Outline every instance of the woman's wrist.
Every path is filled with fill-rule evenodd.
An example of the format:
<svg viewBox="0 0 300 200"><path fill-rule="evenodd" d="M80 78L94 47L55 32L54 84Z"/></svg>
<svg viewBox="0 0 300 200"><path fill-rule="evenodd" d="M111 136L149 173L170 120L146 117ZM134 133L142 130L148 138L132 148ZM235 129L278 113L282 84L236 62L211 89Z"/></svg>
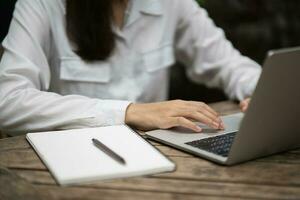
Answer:
<svg viewBox="0 0 300 200"><path fill-rule="evenodd" d="M151 104L143 104L133 103L129 105L126 111L125 120L125 124L126 124L133 127L137 129L146 131L147 130L151 130L155 128L159 128L157 126L153 126L151 115Z"/></svg>
<svg viewBox="0 0 300 200"><path fill-rule="evenodd" d="M129 104L126 110L125 119L125 124L133 126L137 125L136 124L136 119L138 115L138 112L136 110L138 109L136 109L138 104L134 103L130 103L132 104Z"/></svg>

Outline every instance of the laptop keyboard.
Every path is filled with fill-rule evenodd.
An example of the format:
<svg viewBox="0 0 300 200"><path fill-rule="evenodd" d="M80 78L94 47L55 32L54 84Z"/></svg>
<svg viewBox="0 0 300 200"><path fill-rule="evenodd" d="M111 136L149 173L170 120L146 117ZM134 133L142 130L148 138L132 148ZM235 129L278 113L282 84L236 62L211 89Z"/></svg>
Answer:
<svg viewBox="0 0 300 200"><path fill-rule="evenodd" d="M228 157L230 149L232 145L234 139L237 132L233 132L235 133L230 133L213 137L205 139L198 140L186 143L185 144L213 153L224 157Z"/></svg>

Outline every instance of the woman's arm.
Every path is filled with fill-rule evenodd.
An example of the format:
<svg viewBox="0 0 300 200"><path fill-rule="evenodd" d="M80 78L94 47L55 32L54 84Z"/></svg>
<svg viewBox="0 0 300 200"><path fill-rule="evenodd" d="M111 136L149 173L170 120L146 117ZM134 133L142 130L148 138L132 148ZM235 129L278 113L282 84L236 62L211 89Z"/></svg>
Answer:
<svg viewBox="0 0 300 200"><path fill-rule="evenodd" d="M8 133L24 133L30 131L35 131L59 129L89 127L120 124L124 124L126 109L130 102L93 99L82 96L74 95L64 96L54 93L48 92L51 76L48 64L51 42L51 34L49 21L46 14L39 0L19 0L17 3L9 32L3 43L4 51L3 57L0 64L0 125L1 129Z"/></svg>
<svg viewBox="0 0 300 200"><path fill-rule="evenodd" d="M251 95L255 87L261 72L261 67L256 63L248 58L241 55L225 37L224 33L221 29L217 28L213 22L208 16L206 11L198 6L194 0L187 0L183 1L178 1L178 13L180 13L176 37L176 51L178 60L185 64L187 68L188 76L193 80L197 82L204 83L208 86L222 88L230 98L235 99L242 100Z"/></svg>

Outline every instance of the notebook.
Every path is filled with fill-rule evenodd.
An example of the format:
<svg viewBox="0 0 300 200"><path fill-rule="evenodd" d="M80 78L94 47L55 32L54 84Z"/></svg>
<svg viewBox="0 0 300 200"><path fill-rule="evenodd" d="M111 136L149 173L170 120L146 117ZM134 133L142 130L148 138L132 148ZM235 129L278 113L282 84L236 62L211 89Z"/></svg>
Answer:
<svg viewBox="0 0 300 200"><path fill-rule="evenodd" d="M52 174L59 185L69 185L85 183L90 183L99 180L103 180L153 174L173 171L176 165L168 159L140 136L131 129L124 125L116 126L71 130L34 133L29 133L25 136L29 142ZM126 160L126 165L122 165L114 160L94 145L92 141L93 138L97 139Z"/></svg>

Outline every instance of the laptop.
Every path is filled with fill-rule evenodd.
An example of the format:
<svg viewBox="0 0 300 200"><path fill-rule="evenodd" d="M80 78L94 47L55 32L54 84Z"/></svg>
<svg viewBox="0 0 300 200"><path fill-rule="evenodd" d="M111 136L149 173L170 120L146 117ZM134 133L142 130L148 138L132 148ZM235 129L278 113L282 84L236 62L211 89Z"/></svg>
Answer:
<svg viewBox="0 0 300 200"><path fill-rule="evenodd" d="M223 165L232 165L244 162L250 160L290 150L300 148L300 47L274 51L270 51L265 61L262 73L252 98L248 109L245 114L239 113L222 117L225 125L225 131L220 131L214 130L201 124L199 124L204 130L200 133L193 133L192 131L182 128L176 128L168 130L159 130L151 131L146 133L147 138L157 141Z"/></svg>

